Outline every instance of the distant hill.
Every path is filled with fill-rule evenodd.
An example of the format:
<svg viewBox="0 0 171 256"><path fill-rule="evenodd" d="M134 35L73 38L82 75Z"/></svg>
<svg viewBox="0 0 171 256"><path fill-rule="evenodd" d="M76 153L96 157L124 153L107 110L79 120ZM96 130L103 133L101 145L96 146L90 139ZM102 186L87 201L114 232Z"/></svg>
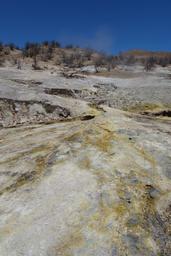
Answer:
<svg viewBox="0 0 171 256"><path fill-rule="evenodd" d="M136 58L141 58L156 57L160 58L167 57L171 57L171 52L159 51L150 51L139 49L132 49L134 50L125 51L127 52L122 52L122 55L127 57L132 56L134 56Z"/></svg>

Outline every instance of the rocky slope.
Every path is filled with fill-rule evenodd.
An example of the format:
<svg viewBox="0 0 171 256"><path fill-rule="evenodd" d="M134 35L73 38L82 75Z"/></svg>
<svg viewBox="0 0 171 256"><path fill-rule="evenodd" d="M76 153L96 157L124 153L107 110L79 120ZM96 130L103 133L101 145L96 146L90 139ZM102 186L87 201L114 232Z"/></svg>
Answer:
<svg viewBox="0 0 171 256"><path fill-rule="evenodd" d="M170 83L167 77L152 74L131 79L109 78L91 76L69 79L63 77L56 71L53 75L49 72L18 71L2 68L0 72L0 112L1 116L0 145L0 251L2 256L16 256L20 255L31 256L83 255L114 256L146 256L170 255L171 251L171 146L170 118L169 113L163 116L163 111L170 111ZM131 112L121 110L128 108Z"/></svg>

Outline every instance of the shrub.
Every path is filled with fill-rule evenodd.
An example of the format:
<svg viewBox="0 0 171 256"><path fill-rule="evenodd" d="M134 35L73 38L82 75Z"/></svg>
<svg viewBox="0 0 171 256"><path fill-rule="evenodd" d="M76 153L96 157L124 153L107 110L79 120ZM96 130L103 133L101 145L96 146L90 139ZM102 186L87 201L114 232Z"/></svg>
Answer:
<svg viewBox="0 0 171 256"><path fill-rule="evenodd" d="M32 66L34 70L42 70L40 66L38 65L37 56L34 56L33 58L33 62Z"/></svg>
<svg viewBox="0 0 171 256"><path fill-rule="evenodd" d="M4 49L4 53L5 55L9 55L10 53L10 48L7 46L5 46Z"/></svg>
<svg viewBox="0 0 171 256"><path fill-rule="evenodd" d="M54 40L50 42L50 46L53 48L60 48L61 47L60 43Z"/></svg>
<svg viewBox="0 0 171 256"><path fill-rule="evenodd" d="M102 66L103 66L104 62L104 59L102 55L99 54L95 56L94 59L94 65L97 73L99 71L98 68Z"/></svg>
<svg viewBox="0 0 171 256"><path fill-rule="evenodd" d="M43 41L42 45L44 46L48 46L49 45L49 41Z"/></svg>
<svg viewBox="0 0 171 256"><path fill-rule="evenodd" d="M156 59L154 57L150 57L146 59L144 68L145 68L146 71L150 71L155 65L156 63Z"/></svg>
<svg viewBox="0 0 171 256"><path fill-rule="evenodd" d="M0 57L0 67L2 67L5 61L5 60L1 55Z"/></svg>
<svg viewBox="0 0 171 256"><path fill-rule="evenodd" d="M169 65L171 61L169 58L170 57L163 57L165 58L160 58L158 61L158 65L162 65L160 66L165 67Z"/></svg>
<svg viewBox="0 0 171 256"><path fill-rule="evenodd" d="M3 44L4 43L0 42L0 52L4 51L3 50Z"/></svg>
<svg viewBox="0 0 171 256"><path fill-rule="evenodd" d="M105 58L105 65L107 68L108 72L110 72L112 68L113 70L116 66L116 63L115 58L111 55L107 56Z"/></svg>
<svg viewBox="0 0 171 256"><path fill-rule="evenodd" d="M84 56L86 59L86 60L90 61L93 53L95 52L90 48L85 48L84 51Z"/></svg>
<svg viewBox="0 0 171 256"><path fill-rule="evenodd" d="M25 46L23 51L23 55L26 57L32 57L30 58L37 56L40 52L40 48L41 50L40 44L36 43L33 43L27 42Z"/></svg>
<svg viewBox="0 0 171 256"><path fill-rule="evenodd" d="M11 51L13 51L17 48L14 43L9 43L7 46L9 47Z"/></svg>

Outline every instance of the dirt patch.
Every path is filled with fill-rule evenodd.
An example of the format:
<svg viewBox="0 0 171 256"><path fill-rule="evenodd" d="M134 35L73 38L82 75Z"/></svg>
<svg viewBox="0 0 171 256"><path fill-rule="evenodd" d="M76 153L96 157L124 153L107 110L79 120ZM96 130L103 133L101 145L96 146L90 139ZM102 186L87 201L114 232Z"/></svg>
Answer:
<svg viewBox="0 0 171 256"><path fill-rule="evenodd" d="M82 94L80 93L83 91L74 89L70 90L72 89L58 88L48 88L43 91L47 94L54 95L58 95L67 97L71 97L76 98L74 97L78 94Z"/></svg>
<svg viewBox="0 0 171 256"><path fill-rule="evenodd" d="M42 82L34 80L29 80L15 79L11 79L9 80L20 84L27 85L41 85L42 83Z"/></svg>
<svg viewBox="0 0 171 256"><path fill-rule="evenodd" d="M149 103L141 103L143 104L139 103L141 104L130 105L127 109L123 109L131 112L139 113L150 112L151 112L157 109L161 108L162 107L157 104Z"/></svg>
<svg viewBox="0 0 171 256"><path fill-rule="evenodd" d="M116 78L129 79L138 77L141 73L134 73L130 71L123 70L119 70L115 69L108 72L109 71L100 71L96 73L93 74L93 75L98 76L115 78L116 76ZM92 75L91 73L88 73L88 75Z"/></svg>
<svg viewBox="0 0 171 256"><path fill-rule="evenodd" d="M90 120L95 118L95 116L93 115L86 115L82 117L81 116L81 121L85 121Z"/></svg>
<svg viewBox="0 0 171 256"><path fill-rule="evenodd" d="M162 110L158 111L145 111L140 114L145 115L153 117L171 117L171 110Z"/></svg>
<svg viewBox="0 0 171 256"><path fill-rule="evenodd" d="M152 114L155 116L162 116L171 117L171 110L165 110L161 111L158 112Z"/></svg>
<svg viewBox="0 0 171 256"><path fill-rule="evenodd" d="M171 117L171 110L169 105L164 105L158 104L160 105L150 103L146 103L144 104L137 104L133 106L131 106L124 110L131 112L137 113L143 115L145 115L151 117Z"/></svg>
<svg viewBox="0 0 171 256"><path fill-rule="evenodd" d="M62 73L61 71L61 75L66 78L69 79L75 78L76 79L84 79L85 77L75 72L69 71L63 71Z"/></svg>
<svg viewBox="0 0 171 256"><path fill-rule="evenodd" d="M92 108L98 110L98 111L107 112L102 108L104 107L102 107L97 103L89 103L88 105Z"/></svg>
<svg viewBox="0 0 171 256"><path fill-rule="evenodd" d="M40 178L40 176L44 170L45 166L45 162L46 158L40 157L36 159L36 163L35 170L34 170L30 172L24 173L18 176L14 182L10 185L6 187L0 191L0 196L4 194L6 192L10 192L10 193L14 192L19 188L23 186L28 184L29 183L33 182Z"/></svg>

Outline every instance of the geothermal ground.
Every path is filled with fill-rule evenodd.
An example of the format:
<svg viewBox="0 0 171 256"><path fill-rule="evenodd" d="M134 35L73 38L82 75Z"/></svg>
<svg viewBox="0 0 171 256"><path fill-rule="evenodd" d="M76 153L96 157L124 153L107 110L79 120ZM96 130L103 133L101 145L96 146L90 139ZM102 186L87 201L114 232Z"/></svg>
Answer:
<svg viewBox="0 0 171 256"><path fill-rule="evenodd" d="M152 72L145 73L140 69L122 71L118 70L115 74L105 77L100 74L96 75L85 75L80 72L68 78L63 76L60 70L43 71L19 70L12 68L0 68L0 256L7 256L171 256L171 100L171 72L170 68L156 69Z"/></svg>

